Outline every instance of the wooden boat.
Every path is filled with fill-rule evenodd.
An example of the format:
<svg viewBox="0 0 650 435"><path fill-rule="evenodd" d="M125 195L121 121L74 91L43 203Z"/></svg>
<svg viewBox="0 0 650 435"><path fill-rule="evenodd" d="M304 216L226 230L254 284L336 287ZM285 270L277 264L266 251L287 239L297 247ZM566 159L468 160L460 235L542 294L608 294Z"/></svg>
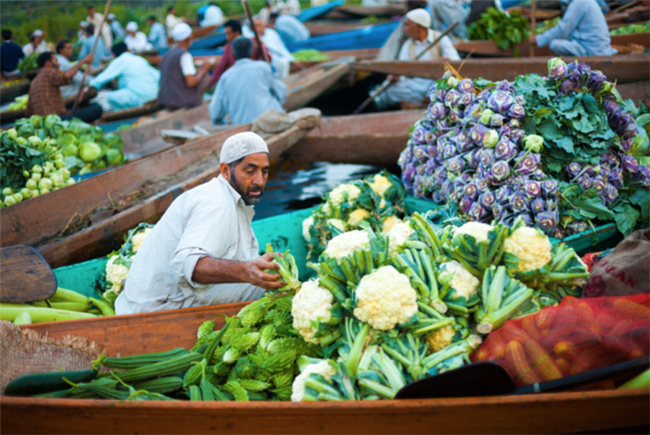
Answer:
<svg viewBox="0 0 650 435"><path fill-rule="evenodd" d="M321 51L379 48L380 48L400 23L397 21L392 21L387 23L375 25L371 25L353 30L330 34L326 35L314 36L305 41L291 44L287 44L288 51L293 52L304 49L313 49Z"/></svg>
<svg viewBox="0 0 650 435"><path fill-rule="evenodd" d="M0 123L4 125L15 121L26 116L26 109L21 109L17 110L6 111L0 112ZM66 108L69 109L73 106L76 95L72 95L63 99ZM88 92L84 97L84 101L88 100L94 97L96 94Z"/></svg>
<svg viewBox="0 0 650 435"><path fill-rule="evenodd" d="M192 38L194 39L198 39L210 34L210 33L214 32L217 28L217 26L209 26L205 27L192 27ZM167 41L169 45L173 45L175 42L171 36L168 36Z"/></svg>
<svg viewBox="0 0 650 435"><path fill-rule="evenodd" d="M310 32L311 36L316 36L336 33L353 30L359 29L364 27L368 25L357 22L353 22L349 23L344 21L325 21L321 22L315 21L317 22L308 22L304 24Z"/></svg>
<svg viewBox="0 0 650 435"><path fill-rule="evenodd" d="M341 6L345 4L344 0L335 0L324 4L306 9L300 12L296 17L299 21L304 23L313 19L326 15L330 12L336 8Z"/></svg>
<svg viewBox="0 0 650 435"><path fill-rule="evenodd" d="M11 101L17 97L24 94L28 91L30 83L29 80L18 77L18 78L3 80L3 83L12 82L16 82L5 86L4 85L0 87L0 102L5 103Z"/></svg>
<svg viewBox="0 0 650 435"><path fill-rule="evenodd" d="M97 121L101 124L136 117L147 115L155 112L161 109L161 105L158 105L157 100L153 100L148 102L141 106L132 108L115 111L107 112L103 113L102 117Z"/></svg>
<svg viewBox="0 0 650 435"><path fill-rule="evenodd" d="M545 76L548 72L547 64L550 57L534 57L536 58L514 59L504 58L497 61L490 59L470 59L464 62L459 72L465 77L477 78L481 77L491 80L514 80L518 75L536 73ZM569 57L563 58L567 63L576 60L586 62L592 69L602 71L611 81L615 80L619 83L628 83L648 80L648 68L650 57L647 53L637 55L595 56L577 58ZM444 69L442 63L437 62L364 61L355 63L353 69L360 71L437 79L443 75ZM454 68L459 69L462 61L449 62Z"/></svg>
<svg viewBox="0 0 650 435"><path fill-rule="evenodd" d="M398 15L403 15L406 11L405 5L399 4L391 4L391 5L371 7L365 6L350 5L340 6L336 8L336 11L343 13L350 16L359 17L368 17L372 16L379 17L390 17Z"/></svg>
<svg viewBox="0 0 650 435"><path fill-rule="evenodd" d="M515 49L504 50L498 48L493 41L460 41L454 43L454 47L460 52L467 53L472 53L472 56L501 57L511 57L515 56ZM626 47L630 44L637 44L646 47L650 47L650 33L635 33L637 34L617 35L611 37L611 45L615 47ZM526 42L521 42L518 47L518 57L528 57L530 54L530 45ZM544 47L535 47L535 56L555 56L548 46Z"/></svg>

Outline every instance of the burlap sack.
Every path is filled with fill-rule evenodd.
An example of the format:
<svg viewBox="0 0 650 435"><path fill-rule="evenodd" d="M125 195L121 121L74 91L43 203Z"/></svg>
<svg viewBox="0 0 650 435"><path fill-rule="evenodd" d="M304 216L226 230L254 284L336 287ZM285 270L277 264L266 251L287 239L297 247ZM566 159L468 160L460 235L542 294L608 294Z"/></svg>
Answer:
<svg viewBox="0 0 650 435"><path fill-rule="evenodd" d="M94 342L89 342L87 338L68 336L60 340L48 338L47 335L42 336L30 329L23 329L7 321L0 321L0 395L10 381L24 375L34 373L42 373L58 371L70 371L91 369L91 360L97 359L106 349Z"/></svg>
<svg viewBox="0 0 650 435"><path fill-rule="evenodd" d="M583 297L616 296L620 296L650 292L650 228L634 232L627 237L609 254L599 260L594 264L591 276L583 290Z"/></svg>
<svg viewBox="0 0 650 435"><path fill-rule="evenodd" d="M295 125L303 129L311 129L320 126L321 114L319 110L311 108L304 108L286 114L278 112L273 109L267 111L260 115L253 121L251 130L265 139L273 135L284 132Z"/></svg>

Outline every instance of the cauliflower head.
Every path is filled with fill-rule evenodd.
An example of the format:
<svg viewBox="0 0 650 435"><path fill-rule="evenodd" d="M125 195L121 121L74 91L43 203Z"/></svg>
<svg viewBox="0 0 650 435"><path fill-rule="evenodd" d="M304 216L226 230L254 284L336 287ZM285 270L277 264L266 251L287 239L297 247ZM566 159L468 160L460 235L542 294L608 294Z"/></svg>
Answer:
<svg viewBox="0 0 650 435"><path fill-rule="evenodd" d="M354 202L361 192L361 190L358 186L351 184L341 184L332 190L329 194L329 201L331 205L336 206L340 204L344 201L344 196L347 192L347 201L350 203Z"/></svg>
<svg viewBox="0 0 650 435"><path fill-rule="evenodd" d="M324 321L330 320L333 297L329 291L319 286L318 280L313 280L304 283L299 291L293 299L292 304L291 313L293 317L293 327L299 332L306 342L318 344L319 340L314 337L316 329L312 327L311 322L320 319Z"/></svg>
<svg viewBox="0 0 650 435"><path fill-rule="evenodd" d="M438 351L452 344L456 332L452 325L448 325L439 329L425 338L428 344L429 352L433 353Z"/></svg>
<svg viewBox="0 0 650 435"><path fill-rule="evenodd" d="M291 400L294 402L299 402L303 400L305 392L305 386L307 378L312 374L319 374L328 381L331 381L331 379L337 372L329 363L328 361L322 361L315 364L308 364L303 370L294 380L292 386L292 391Z"/></svg>
<svg viewBox="0 0 650 435"><path fill-rule="evenodd" d="M389 255L393 255L397 253L397 248L405 243L409 237L413 234L414 230L410 226L408 223L401 222L395 224L387 234L389 241Z"/></svg>
<svg viewBox="0 0 650 435"><path fill-rule="evenodd" d="M106 266L106 280L112 284L112 290L118 295L122 289L125 280L129 271L129 268L123 265L115 264L115 261L119 258L117 255L110 258Z"/></svg>
<svg viewBox="0 0 650 435"><path fill-rule="evenodd" d="M457 261L452 261L441 264L441 277L452 273L454 274L450 284L451 288L453 288L458 296L463 297L467 299L476 293L480 283L478 279L468 271Z"/></svg>
<svg viewBox="0 0 650 435"><path fill-rule="evenodd" d="M552 247L549 239L538 230L530 227L520 227L508 238L504 241L504 252L517 256L520 260L515 271L527 272L546 266L551 260L551 251Z"/></svg>
<svg viewBox="0 0 650 435"><path fill-rule="evenodd" d="M482 223L476 222L468 222L456 229L454 236L464 234L472 236L479 242L488 240L489 233L495 228L490 225Z"/></svg>
<svg viewBox="0 0 650 435"><path fill-rule="evenodd" d="M393 215L392 215L385 218L382 223L382 230L384 233L388 233L395 225L402 222L397 216Z"/></svg>
<svg viewBox="0 0 650 435"><path fill-rule="evenodd" d="M417 296L407 276L400 273L392 266L384 266L372 273L363 277L355 291L357 301L357 305L353 313L360 320L368 323L374 328L380 330L392 330L396 325L409 321L417 312Z"/></svg>
<svg viewBox="0 0 650 435"><path fill-rule="evenodd" d="M310 232L310 228L313 226L314 222L314 216L312 215L303 221L302 226L302 233L304 238L308 243L311 239Z"/></svg>
<svg viewBox="0 0 650 435"><path fill-rule="evenodd" d="M346 229L346 223L339 219L331 218L333 219L328 219L327 223L332 226L344 232Z"/></svg>
<svg viewBox="0 0 650 435"><path fill-rule="evenodd" d="M357 209L351 213L348 219L348 223L351 227L356 228L363 221L370 217L370 213L367 210L363 209Z"/></svg>
<svg viewBox="0 0 650 435"><path fill-rule="evenodd" d="M348 256L358 249L367 247L369 244L369 236L367 232L362 230L353 230L355 231L346 232L335 237L329 241L325 250L325 254L331 258L335 258L338 260Z"/></svg>
<svg viewBox="0 0 650 435"><path fill-rule="evenodd" d="M153 228L147 228L140 232L139 232L133 236L131 240L132 246L132 250L135 254L139 250L142 245L144 241L151 232Z"/></svg>
<svg viewBox="0 0 650 435"><path fill-rule="evenodd" d="M368 183L374 192L382 197L386 191L393 185L388 178L380 174L378 174L373 177L373 181Z"/></svg>

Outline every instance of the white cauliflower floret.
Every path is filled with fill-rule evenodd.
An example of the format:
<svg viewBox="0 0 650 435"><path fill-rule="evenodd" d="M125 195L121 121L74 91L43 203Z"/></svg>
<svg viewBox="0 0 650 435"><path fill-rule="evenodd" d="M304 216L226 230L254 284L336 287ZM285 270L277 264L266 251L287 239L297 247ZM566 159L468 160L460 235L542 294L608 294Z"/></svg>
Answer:
<svg viewBox="0 0 650 435"><path fill-rule="evenodd" d="M314 337L316 329L312 327L310 322L319 319L326 321L330 320L333 296L329 291L320 287L318 281L311 280L303 284L300 290L293 299L291 313L293 317L293 327L300 333L304 340L310 343L318 344L319 340Z"/></svg>
<svg viewBox="0 0 650 435"><path fill-rule="evenodd" d="M353 230L355 231L346 232L335 237L329 241L325 250L325 254L329 257L339 260L350 255L356 250L360 248L366 248L369 244L369 236L367 232L362 230Z"/></svg>
<svg viewBox="0 0 650 435"><path fill-rule="evenodd" d="M450 261L452 262L447 262L441 265L441 277L450 273L454 274L450 284L451 288L453 288L458 296L463 297L467 299L476 293L480 283L479 280L468 271L457 261Z"/></svg>
<svg viewBox="0 0 650 435"><path fill-rule="evenodd" d="M123 285L129 271L129 268L123 265L115 264L115 261L120 257L116 256L112 256L108 261L106 267L106 280L112 284L112 289L117 295L121 292Z"/></svg>
<svg viewBox="0 0 650 435"><path fill-rule="evenodd" d="M425 338L428 344L429 351L432 353L436 352L446 347L452 343L456 332L452 325L448 325L439 329Z"/></svg>
<svg viewBox="0 0 650 435"><path fill-rule="evenodd" d="M332 226L335 227L343 232L344 232L346 228L346 223L339 219L331 218L333 219L328 219L327 223Z"/></svg>
<svg viewBox="0 0 650 435"><path fill-rule="evenodd" d="M309 364L304 369L294 380L292 386L292 393L291 400L294 402L298 402L302 401L305 393L305 386L308 376L312 374L319 374L328 381L336 374L336 370L326 361L322 361L315 364Z"/></svg>
<svg viewBox="0 0 650 435"><path fill-rule="evenodd" d="M336 206L342 203L344 199L344 194L347 193L347 201L350 203L354 202L361 192L361 190L358 186L351 184L341 184L332 190L329 194L329 201L331 205Z"/></svg>
<svg viewBox="0 0 650 435"><path fill-rule="evenodd" d="M520 260L515 271L528 272L543 267L551 261L551 251L552 247L549 239L535 228L527 227L519 227L511 236L505 240L504 247L504 251L510 254L517 256Z"/></svg>
<svg viewBox="0 0 650 435"><path fill-rule="evenodd" d="M404 244L414 231L408 223L401 222L394 225L391 229L387 234L389 241L389 255L393 255L397 252L397 248Z"/></svg>
<svg viewBox="0 0 650 435"><path fill-rule="evenodd" d="M357 209L351 213L348 219L348 223L352 228L356 228L363 221L370 217L370 213L366 210L362 209Z"/></svg>
<svg viewBox="0 0 650 435"><path fill-rule="evenodd" d="M378 174L374 176L373 181L368 183L374 192L382 197L386 191L393 185L388 178L382 175Z"/></svg>
<svg viewBox="0 0 650 435"><path fill-rule="evenodd" d="M395 225L402 222L397 216L393 215L392 215L385 218L382 223L382 230L384 233L388 233Z"/></svg>
<svg viewBox="0 0 650 435"><path fill-rule="evenodd" d="M479 242L488 240L488 234L495 228L492 226L487 224L476 222L468 222L456 229L456 230L454 235L458 235L465 234L472 236Z"/></svg>
<svg viewBox="0 0 650 435"><path fill-rule="evenodd" d="M132 251L135 253L139 250L147 236L149 235L152 230L152 228L147 228L140 232L139 232L133 236L131 240L132 246Z"/></svg>
<svg viewBox="0 0 650 435"><path fill-rule="evenodd" d="M409 321L417 312L417 296L407 276L400 273L392 266L385 266L372 273L363 277L355 291L357 299L357 304L353 314L360 320L368 323L374 328L380 330L391 330L397 325Z"/></svg>
<svg viewBox="0 0 650 435"><path fill-rule="evenodd" d="M329 203L325 202L322 207L322 210L324 214L329 215L330 212L330 208Z"/></svg>
<svg viewBox="0 0 650 435"><path fill-rule="evenodd" d="M313 226L314 222L314 216L312 215L303 221L302 226L302 233L304 238L308 243L311 239L310 232L310 228Z"/></svg>

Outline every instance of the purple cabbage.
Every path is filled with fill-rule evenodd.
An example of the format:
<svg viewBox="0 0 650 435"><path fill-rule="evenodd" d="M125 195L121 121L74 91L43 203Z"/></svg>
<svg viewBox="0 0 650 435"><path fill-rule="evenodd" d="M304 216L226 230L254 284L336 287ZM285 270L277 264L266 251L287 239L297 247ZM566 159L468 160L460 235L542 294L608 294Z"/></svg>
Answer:
<svg viewBox="0 0 650 435"><path fill-rule="evenodd" d="M498 182L505 180L510 174L510 167L505 161L499 160L492 166L491 170L491 174L494 179Z"/></svg>

